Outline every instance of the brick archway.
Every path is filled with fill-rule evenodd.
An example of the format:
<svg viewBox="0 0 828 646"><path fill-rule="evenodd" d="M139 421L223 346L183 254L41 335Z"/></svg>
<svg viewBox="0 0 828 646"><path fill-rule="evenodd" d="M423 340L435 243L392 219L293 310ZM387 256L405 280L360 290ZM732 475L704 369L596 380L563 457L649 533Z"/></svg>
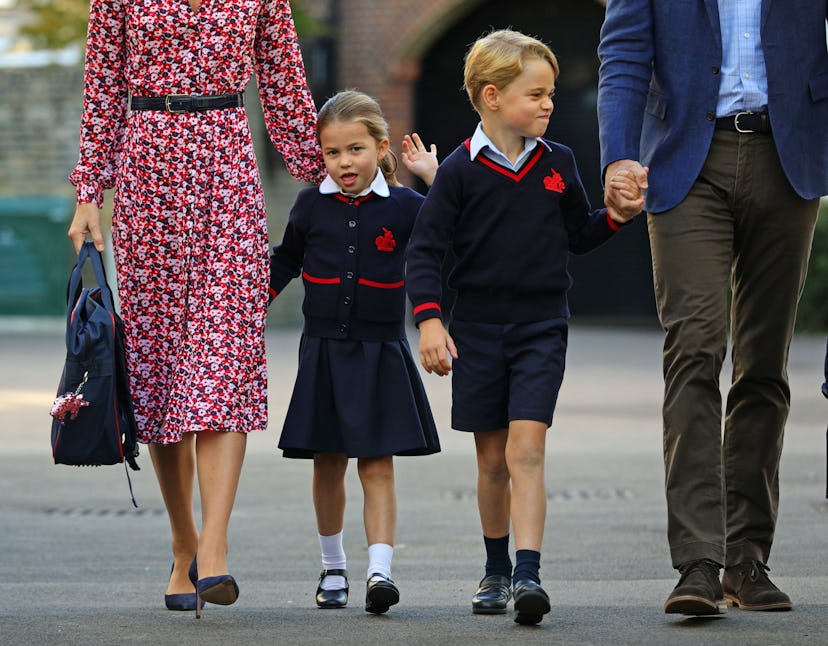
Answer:
<svg viewBox="0 0 828 646"><path fill-rule="evenodd" d="M339 0L335 9L338 37L338 88L357 88L378 99L391 126L393 148L398 151L402 135L412 131L415 125L415 89L421 73L421 60L432 44L450 28L489 0L389 0L381 3L365 0ZM504 25L509 23L508 9L503 11ZM462 70L462 61L453 62ZM603 6L606 0L594 0ZM400 174L402 179L405 175L404 169Z"/></svg>
<svg viewBox="0 0 828 646"><path fill-rule="evenodd" d="M595 207L602 203L595 109L598 64L596 52L604 2L573 3L569 0L550 0L543 5L517 0L506 8L491 0L388 0L382 4L365 0L340 0L337 14L339 87L356 87L378 98L391 126L392 145L398 152L401 136L415 127L422 128L424 137L437 142L442 155L448 154L459 138L469 134L477 121L462 92L462 57L469 43L489 28L511 25L549 41L561 60L562 75L558 85L562 97L548 135L575 148L583 180ZM576 280L570 299L574 315L653 321L654 309L647 237L643 218L616 241L585 258L574 258L569 266ZM412 179L400 171L400 180L408 184Z"/></svg>

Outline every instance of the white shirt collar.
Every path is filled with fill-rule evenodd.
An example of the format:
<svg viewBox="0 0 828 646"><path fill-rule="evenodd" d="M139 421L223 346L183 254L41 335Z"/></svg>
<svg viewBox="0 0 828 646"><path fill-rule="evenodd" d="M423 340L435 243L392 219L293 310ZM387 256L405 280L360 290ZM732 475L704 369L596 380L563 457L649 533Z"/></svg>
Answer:
<svg viewBox="0 0 828 646"><path fill-rule="evenodd" d="M319 186L319 192L323 194L331 194L340 193L352 197L360 197L368 194L372 192L381 197L387 197L391 194L387 183L382 173L378 168L376 175L370 186L368 187L358 195L354 195L349 193L345 193L337 183L328 174Z"/></svg>
<svg viewBox="0 0 828 646"><path fill-rule="evenodd" d="M541 138L524 138L524 150L519 156L514 164L497 148L483 130L481 121L478 125L470 141L470 156L473 161L481 151L489 158L513 170L517 170L539 143L543 144L548 150L549 148Z"/></svg>

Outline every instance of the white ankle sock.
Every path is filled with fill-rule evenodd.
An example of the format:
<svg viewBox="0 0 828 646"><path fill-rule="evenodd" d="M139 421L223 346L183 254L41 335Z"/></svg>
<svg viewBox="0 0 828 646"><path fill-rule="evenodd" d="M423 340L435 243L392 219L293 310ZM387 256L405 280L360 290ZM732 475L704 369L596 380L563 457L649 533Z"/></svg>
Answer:
<svg viewBox="0 0 828 646"><path fill-rule="evenodd" d="M346 557L343 546L343 531L336 534L329 536L318 535L322 557L322 569L346 569ZM322 589L329 590L344 589L346 585L346 581L345 577L337 575L328 575L321 581L320 586Z"/></svg>
<svg viewBox="0 0 828 646"><path fill-rule="evenodd" d="M381 543L369 545L368 549L369 557L369 565L367 575L374 580L380 580L370 576L377 573L391 579L391 564L393 556L393 546Z"/></svg>

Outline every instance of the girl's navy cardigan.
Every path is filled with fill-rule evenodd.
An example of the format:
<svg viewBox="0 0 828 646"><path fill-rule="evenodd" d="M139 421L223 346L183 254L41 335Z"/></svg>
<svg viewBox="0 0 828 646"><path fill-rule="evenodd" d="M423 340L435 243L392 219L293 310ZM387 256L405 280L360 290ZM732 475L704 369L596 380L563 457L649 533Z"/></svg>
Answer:
<svg viewBox="0 0 828 646"><path fill-rule="evenodd" d="M605 209L592 210L581 182L572 151L565 146L543 139L521 169L515 172L480 154L472 161L467 140L443 161L420 211L409 246L407 261L406 287L414 308L415 322L441 316L441 269L448 247L458 258L448 278L448 285L457 290L457 298L452 314L458 320L498 323L528 322L569 315L566 293L572 282L567 269L569 253L584 253L602 244L622 226L611 220Z"/></svg>
<svg viewBox="0 0 828 646"><path fill-rule="evenodd" d="M337 339L386 340L405 338L404 322L405 310L404 265L406 248L423 196L405 187L389 186L390 195L386 198L373 193L352 199L341 194L321 194L316 186L302 190L295 200L281 244L274 247L270 260L270 280L271 298L275 298L292 279L302 275L305 289L303 306L305 335Z"/></svg>

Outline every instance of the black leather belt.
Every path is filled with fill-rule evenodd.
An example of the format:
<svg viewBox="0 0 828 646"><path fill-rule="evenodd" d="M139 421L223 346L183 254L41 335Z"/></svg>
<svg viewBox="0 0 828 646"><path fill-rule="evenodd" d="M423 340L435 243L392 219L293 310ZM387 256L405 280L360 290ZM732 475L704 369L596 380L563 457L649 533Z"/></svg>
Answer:
<svg viewBox="0 0 828 646"><path fill-rule="evenodd" d="M716 119L715 126L718 129L722 129L744 133L771 133L771 126L768 113L764 112L741 112L735 115Z"/></svg>
<svg viewBox="0 0 828 646"><path fill-rule="evenodd" d="M132 110L155 110L173 113L199 112L211 110L235 108L244 106L244 93L235 93L231 94L207 95L186 95L176 94L154 97L144 97L132 96L130 106Z"/></svg>

